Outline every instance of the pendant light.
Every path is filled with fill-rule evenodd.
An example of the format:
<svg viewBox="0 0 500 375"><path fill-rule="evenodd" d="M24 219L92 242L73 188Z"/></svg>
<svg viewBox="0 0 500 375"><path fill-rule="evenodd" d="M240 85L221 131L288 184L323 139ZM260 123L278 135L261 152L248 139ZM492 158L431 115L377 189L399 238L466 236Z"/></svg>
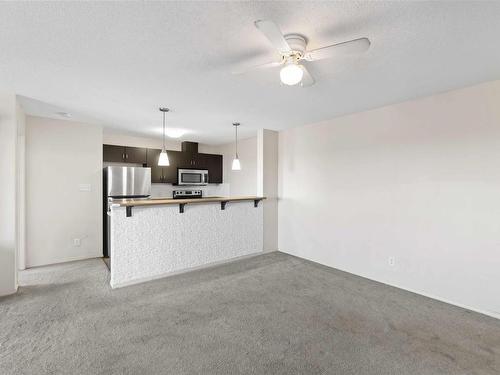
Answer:
<svg viewBox="0 0 500 375"><path fill-rule="evenodd" d="M232 166L232 170L241 170L241 165L238 156L238 130L237 130L240 123L233 123L233 125L235 128L235 158L233 159Z"/></svg>
<svg viewBox="0 0 500 375"><path fill-rule="evenodd" d="M158 165L159 166L169 166L169 159L166 151L165 142L165 137L166 117L166 113L170 111L169 110L168 108L160 107L159 109L163 114L163 147L161 152L159 156Z"/></svg>

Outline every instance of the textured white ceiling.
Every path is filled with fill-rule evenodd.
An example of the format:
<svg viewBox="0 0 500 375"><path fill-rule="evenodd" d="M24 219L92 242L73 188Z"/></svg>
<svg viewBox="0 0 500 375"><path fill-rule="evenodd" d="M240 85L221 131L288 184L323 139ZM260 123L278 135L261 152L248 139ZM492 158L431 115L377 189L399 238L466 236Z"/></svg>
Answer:
<svg viewBox="0 0 500 375"><path fill-rule="evenodd" d="M418 2L124 2L0 3L0 89L10 89L25 97L23 103L29 113L49 116L58 110L71 112L76 120L99 122L110 128L149 136L161 134L161 116L157 109L161 104L173 108L168 120L171 126L191 130L184 138L215 144L232 140L232 121L240 121L242 136L253 134L257 128L283 129L489 80L500 78L500 49L497 44L500 33L500 2ZM256 19L271 19L280 25L284 33L300 33L308 37L312 48L360 37L368 37L372 41L371 50L359 57L347 57L313 63L307 66L318 82L310 88L286 87L279 85L278 70L263 71L241 76L231 76L231 71L241 63L264 63L274 58L274 50L252 24Z"/></svg>

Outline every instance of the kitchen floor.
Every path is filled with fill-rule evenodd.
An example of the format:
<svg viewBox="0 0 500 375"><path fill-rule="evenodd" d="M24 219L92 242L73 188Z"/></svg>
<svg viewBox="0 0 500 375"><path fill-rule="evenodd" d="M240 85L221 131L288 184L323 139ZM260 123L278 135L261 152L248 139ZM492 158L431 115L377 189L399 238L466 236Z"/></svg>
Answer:
<svg viewBox="0 0 500 375"><path fill-rule="evenodd" d="M280 253L270 253L228 264L116 290L109 288L109 273L101 258L27 270L21 273L19 294L0 299L0 374L323 374L468 374L500 374L500 321L407 292Z"/></svg>

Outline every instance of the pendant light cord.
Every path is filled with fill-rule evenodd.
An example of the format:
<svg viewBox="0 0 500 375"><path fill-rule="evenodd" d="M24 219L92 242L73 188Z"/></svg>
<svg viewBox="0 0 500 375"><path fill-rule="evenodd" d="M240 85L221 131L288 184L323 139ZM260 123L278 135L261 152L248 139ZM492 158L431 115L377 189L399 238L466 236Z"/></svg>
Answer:
<svg viewBox="0 0 500 375"><path fill-rule="evenodd" d="M166 112L163 111L163 151L165 151L165 118Z"/></svg>
<svg viewBox="0 0 500 375"><path fill-rule="evenodd" d="M236 125L235 128L236 128L235 137L236 153L236 157L238 160L238 125Z"/></svg>

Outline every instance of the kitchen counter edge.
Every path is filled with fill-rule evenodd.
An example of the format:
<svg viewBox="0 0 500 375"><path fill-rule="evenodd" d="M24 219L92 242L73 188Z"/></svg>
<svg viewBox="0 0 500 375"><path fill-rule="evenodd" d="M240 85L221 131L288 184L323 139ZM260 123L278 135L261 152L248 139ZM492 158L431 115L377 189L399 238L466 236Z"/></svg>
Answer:
<svg viewBox="0 0 500 375"><path fill-rule="evenodd" d="M195 198L189 199L122 199L114 200L112 204L114 206L126 207L133 206L137 207L140 206L171 205L182 204L196 204L216 202L223 202L246 201L258 201L266 199L266 197L252 196L237 196L235 197Z"/></svg>

